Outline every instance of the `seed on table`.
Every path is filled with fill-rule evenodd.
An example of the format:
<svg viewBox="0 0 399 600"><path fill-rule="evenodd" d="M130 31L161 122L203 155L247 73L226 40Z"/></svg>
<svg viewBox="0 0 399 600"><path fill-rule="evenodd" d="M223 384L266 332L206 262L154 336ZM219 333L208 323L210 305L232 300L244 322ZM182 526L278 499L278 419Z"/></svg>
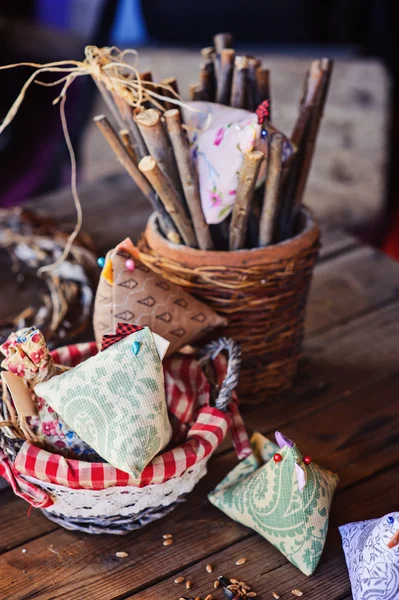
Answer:
<svg viewBox="0 0 399 600"><path fill-rule="evenodd" d="M293 589L291 593L292 593L292 595L297 597L301 597L303 596L303 592L298 589Z"/></svg>
<svg viewBox="0 0 399 600"><path fill-rule="evenodd" d="M173 544L173 539L170 538L165 540L164 539L163 544L164 546L168 546L172 544Z"/></svg>
<svg viewBox="0 0 399 600"><path fill-rule="evenodd" d="M253 591L251 591L246 594L248 598L252 598L257 596L257 593Z"/></svg>
<svg viewBox="0 0 399 600"><path fill-rule="evenodd" d="M200 597L196 597L195 600L201 600L201 598Z"/></svg>
<svg viewBox="0 0 399 600"><path fill-rule="evenodd" d="M217 580L215 580L213 586L216 590L220 585L220 582Z"/></svg>
<svg viewBox="0 0 399 600"><path fill-rule="evenodd" d="M248 591L251 589L249 585L244 582L239 582L239 585L243 588Z"/></svg>
<svg viewBox="0 0 399 600"><path fill-rule="evenodd" d="M205 599L206 600L213 600L213 596L210 594L206 596Z"/></svg>
<svg viewBox="0 0 399 600"><path fill-rule="evenodd" d="M129 556L127 552L121 551L120 552L116 552L116 557L119 558L125 558Z"/></svg>
<svg viewBox="0 0 399 600"><path fill-rule="evenodd" d="M247 562L247 558L243 558L245 557L238 559L235 564L238 566L240 566L246 563Z"/></svg>
<svg viewBox="0 0 399 600"><path fill-rule="evenodd" d="M174 580L175 585L176 584L182 583L185 579L185 577L184 576L180 576L178 577Z"/></svg>
<svg viewBox="0 0 399 600"><path fill-rule="evenodd" d="M168 540L166 539L170 539L174 536L171 534L163 534L163 539Z"/></svg>
<svg viewBox="0 0 399 600"><path fill-rule="evenodd" d="M233 585L238 585L239 583L240 582L236 579L232 578L230 579L230 583L235 584Z"/></svg>
<svg viewBox="0 0 399 600"><path fill-rule="evenodd" d="M280 595L278 593L274 592L273 591L272 595L275 600L279 600L280 599Z"/></svg>
<svg viewBox="0 0 399 600"><path fill-rule="evenodd" d="M206 566L206 570L208 573L212 573L213 571L213 566L211 564L207 564Z"/></svg>
<svg viewBox="0 0 399 600"><path fill-rule="evenodd" d="M186 583L186 589L191 589L192 585L192 583L189 579Z"/></svg>
<svg viewBox="0 0 399 600"><path fill-rule="evenodd" d="M23 548L21 552L24 554L27 553L27 549L25 548Z"/></svg>

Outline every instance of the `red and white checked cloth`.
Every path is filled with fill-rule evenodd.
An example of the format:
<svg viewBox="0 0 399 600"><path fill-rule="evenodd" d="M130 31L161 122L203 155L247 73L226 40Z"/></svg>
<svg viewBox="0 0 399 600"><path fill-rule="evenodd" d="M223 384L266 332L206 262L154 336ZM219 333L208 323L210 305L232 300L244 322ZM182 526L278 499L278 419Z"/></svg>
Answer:
<svg viewBox="0 0 399 600"><path fill-rule="evenodd" d="M173 430L173 440L175 444L185 440L181 445L166 451L154 458L144 470L139 478L134 478L106 463L91 463L62 457L25 442L17 456L14 465L15 472L48 482L69 487L73 489L90 489L97 490L115 486L128 486L143 487L150 484L161 484L171 478L181 476L187 468L210 456L224 438L230 429L238 456L241 460L251 453L248 437L234 397L229 406L229 412L225 413L209 405L210 386L195 357L179 355L164 360L165 383L168 408ZM74 366L83 360L98 353L96 344L90 343L62 348L51 353L55 362L70 366ZM221 353L213 362L219 383L223 381L227 367L227 360Z"/></svg>
<svg viewBox="0 0 399 600"><path fill-rule="evenodd" d="M20 497L36 508L47 508L54 504L53 500L49 497L47 493L39 489L29 482L25 480L15 472L15 468L6 457L3 451L0 450L0 477L3 477L9 484L13 490L16 496Z"/></svg>

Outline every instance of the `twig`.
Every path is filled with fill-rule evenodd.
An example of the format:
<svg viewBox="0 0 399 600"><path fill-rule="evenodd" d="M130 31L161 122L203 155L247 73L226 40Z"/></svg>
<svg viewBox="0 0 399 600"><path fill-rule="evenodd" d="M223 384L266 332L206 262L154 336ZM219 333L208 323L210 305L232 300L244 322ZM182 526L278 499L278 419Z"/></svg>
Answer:
<svg viewBox="0 0 399 600"><path fill-rule="evenodd" d="M223 49L232 48L233 48L233 35L230 33L219 33L215 35L214 35L213 39L214 43L214 47L216 52L216 54L220 54Z"/></svg>
<svg viewBox="0 0 399 600"><path fill-rule="evenodd" d="M268 166L267 178L265 184L265 188L264 201L261 215L259 237L259 247L268 246L273 240L277 210L279 198L282 164L282 157L284 137L281 133L272 133L269 145Z"/></svg>
<svg viewBox="0 0 399 600"><path fill-rule="evenodd" d="M256 75L257 70L260 68L261 63L261 59L252 58L248 58L248 80L247 97L248 109L254 112L260 103L257 103L258 97L258 91Z"/></svg>
<svg viewBox="0 0 399 600"><path fill-rule="evenodd" d="M202 88L199 83L193 83L189 85L189 96L191 101L199 101L203 100L203 92Z"/></svg>
<svg viewBox="0 0 399 600"><path fill-rule="evenodd" d="M240 173L234 207L230 226L229 247L230 250L237 250L243 248L246 240L248 219L252 200L259 171L264 155L261 151L256 150L245 153L244 160Z"/></svg>
<svg viewBox="0 0 399 600"><path fill-rule="evenodd" d="M238 108L247 108L247 98L248 76L248 58L244 56L239 56L235 58L233 79L232 82L231 101L230 102L231 106Z"/></svg>
<svg viewBox="0 0 399 600"><path fill-rule="evenodd" d="M202 93L204 101L214 102L216 94L216 85L215 66L213 60L210 59L205 62L201 64L200 71L200 85L202 88Z"/></svg>
<svg viewBox="0 0 399 600"><path fill-rule="evenodd" d="M165 96L171 98L176 99L176 94L179 95L179 90L177 80L175 77L168 77L170 78L162 79L160 83L164 85L164 86L168 86L169 89L164 88L160 88L160 93ZM165 101L164 104L166 110L177 108L175 104Z"/></svg>
<svg viewBox="0 0 399 600"><path fill-rule="evenodd" d="M103 99L109 110L116 122L119 129L126 127L125 125L111 94L106 88L104 84L100 81L95 78L93 78L94 81Z"/></svg>
<svg viewBox="0 0 399 600"><path fill-rule="evenodd" d="M256 100L257 107L265 100L269 99L269 116L268 120L271 121L271 105L270 82L270 73L269 69L263 68L258 68L256 71L257 97Z"/></svg>
<svg viewBox="0 0 399 600"><path fill-rule="evenodd" d="M311 109L309 129L309 133L306 137L305 144L303 163L295 195L295 202L297 205L301 203L306 185L312 161L318 133L323 114L333 67L333 61L330 59L322 59L319 66L322 72L322 76L317 90L314 95L314 100L311 105Z"/></svg>
<svg viewBox="0 0 399 600"><path fill-rule="evenodd" d="M133 111L131 106L121 97L115 93L113 96L115 102L122 120L122 129L126 127L128 129L131 143L136 157L139 160L148 153L145 143L137 126L133 119Z"/></svg>
<svg viewBox="0 0 399 600"><path fill-rule="evenodd" d="M199 247L204 250L209 250L213 248L213 244L209 229L203 213L201 202L198 178L195 166L191 157L189 143L186 135L183 129L179 111L175 109L164 112L164 116L175 156L178 169L186 200L194 227Z"/></svg>
<svg viewBox="0 0 399 600"><path fill-rule="evenodd" d="M148 156L142 159L138 166L140 171L145 175L152 186L158 194L167 211L172 218L181 236L186 244L192 247L196 247L196 240L194 231L192 225L185 212L181 204L180 199L171 181L164 173L158 165L154 157Z"/></svg>
<svg viewBox="0 0 399 600"><path fill-rule="evenodd" d="M215 57L215 48L213 47L206 47L202 49L201 50L201 56L204 60L208 60L216 58Z"/></svg>
<svg viewBox="0 0 399 600"><path fill-rule="evenodd" d="M217 82L216 101L221 104L229 105L231 94L231 87L234 67L235 51L232 49L222 49L220 56L220 64L217 76Z"/></svg>
<svg viewBox="0 0 399 600"><path fill-rule="evenodd" d="M134 162L137 163L137 157L135 156L133 148L130 141L130 138L128 129L121 129L119 132L119 136L123 144L127 151L128 151L129 155Z"/></svg>
<svg viewBox="0 0 399 600"><path fill-rule="evenodd" d="M142 192L149 200L154 210L159 213L161 226L167 238L176 243L181 243L181 239L179 235L172 219L168 214L158 197L147 180L138 169L107 119L104 115L95 116L93 120L103 135L114 152L118 160L126 170Z"/></svg>
<svg viewBox="0 0 399 600"><path fill-rule="evenodd" d="M175 188L177 193L180 198L180 202L183 206L184 202L183 195L179 176L172 148L164 127L161 120L161 113L155 109L148 109L135 116L135 121L138 126L148 149L149 154L153 156L160 168L171 181Z"/></svg>

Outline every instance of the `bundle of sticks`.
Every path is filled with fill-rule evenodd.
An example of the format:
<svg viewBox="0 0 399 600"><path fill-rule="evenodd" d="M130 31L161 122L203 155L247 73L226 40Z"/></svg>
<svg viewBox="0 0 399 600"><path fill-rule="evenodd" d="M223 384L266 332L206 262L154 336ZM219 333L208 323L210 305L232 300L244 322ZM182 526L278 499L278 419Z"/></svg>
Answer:
<svg viewBox="0 0 399 600"><path fill-rule="evenodd" d="M232 213L218 225L208 226L202 208L199 181L181 113L174 100L178 97L178 85L175 78L163 79L158 88L149 72L140 74L141 81L159 92L134 109L123 97L100 88L118 127L113 127L104 114L93 118L118 159L157 212L159 224L166 237L172 242L206 250L238 250L244 248L263 247L287 239L296 233L298 209L302 201L329 86L333 64L330 59L313 60L306 76L298 116L291 137L294 152L283 164L284 136L272 128L269 133L271 111L270 74L259 59L245 55L236 55L231 34L224 33L214 36L214 47L204 48L201 52L200 82L190 86L190 100L220 103L254 112L260 104L263 108L262 137L267 140L268 151L252 150L244 154ZM266 161L266 177L263 185L257 186L260 167Z"/></svg>

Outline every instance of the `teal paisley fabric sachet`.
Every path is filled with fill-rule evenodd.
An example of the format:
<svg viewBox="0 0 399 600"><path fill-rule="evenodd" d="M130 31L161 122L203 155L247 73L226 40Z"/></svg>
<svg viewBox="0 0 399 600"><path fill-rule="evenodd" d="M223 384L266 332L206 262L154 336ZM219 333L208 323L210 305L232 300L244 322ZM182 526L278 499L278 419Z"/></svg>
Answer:
<svg viewBox="0 0 399 600"><path fill-rule="evenodd" d="M243 461L229 474L209 496L211 502L233 519L253 529L269 541L306 575L312 574L316 568L323 550L328 527L329 513L332 497L338 482L338 476L313 463L305 464L302 456L295 444L278 446L259 434L254 434L251 442L253 446L254 454ZM278 463L272 458L278 452L281 459Z"/></svg>
<svg viewBox="0 0 399 600"><path fill-rule="evenodd" d="M112 465L136 477L142 472L145 467L170 441L171 427L168 418L162 366L151 331L147 327L128 336L67 372L36 386L34 391L47 402L83 440ZM133 342L139 342L139 349L137 356L132 352Z"/></svg>

